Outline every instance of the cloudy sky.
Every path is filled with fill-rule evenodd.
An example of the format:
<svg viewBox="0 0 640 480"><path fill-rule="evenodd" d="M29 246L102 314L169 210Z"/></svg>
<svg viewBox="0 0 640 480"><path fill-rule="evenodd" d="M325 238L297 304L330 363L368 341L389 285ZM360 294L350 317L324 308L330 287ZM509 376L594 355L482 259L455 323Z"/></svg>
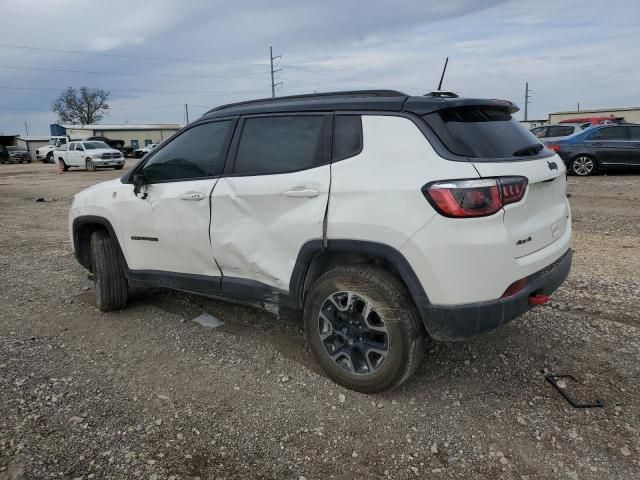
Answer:
<svg viewBox="0 0 640 480"><path fill-rule="evenodd" d="M24 134L27 121L30 134L49 134L49 124L57 120L48 108L58 93L67 86L99 87L110 91L111 112L102 123L184 122L184 104L188 103L191 120L220 103L270 96L269 45L273 45L275 55L281 55L278 95L351 89L392 88L416 95L436 88L445 56L450 57L444 88L462 95L510 99L522 106L526 80L533 91L528 118L545 118L549 112L570 109L619 106L640 106L640 38L638 34L640 3L635 0L508 0L417 0L413 1L299 0L248 0L224 1L202 0L2 0L2 27L0 31L0 132Z"/></svg>

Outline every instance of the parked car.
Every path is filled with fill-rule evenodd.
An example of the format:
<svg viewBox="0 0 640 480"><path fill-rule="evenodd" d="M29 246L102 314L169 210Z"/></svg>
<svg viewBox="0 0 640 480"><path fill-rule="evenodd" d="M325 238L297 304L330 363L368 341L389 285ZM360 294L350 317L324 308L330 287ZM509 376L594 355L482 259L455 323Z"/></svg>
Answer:
<svg viewBox="0 0 640 480"><path fill-rule="evenodd" d="M559 122L560 124L571 123L586 123L590 125L598 125L616 123L620 123L625 122L624 117L609 115L605 116L581 117L565 119Z"/></svg>
<svg viewBox="0 0 640 480"><path fill-rule="evenodd" d="M119 150L122 150L125 144L126 143L122 140L118 140L110 139L106 137L102 136L92 136L94 137L89 137L84 139L84 140L93 141L101 141L105 143L111 147L111 148Z"/></svg>
<svg viewBox="0 0 640 480"><path fill-rule="evenodd" d="M51 136L49 143L46 145L37 149L36 152L36 159L41 161L44 163L54 163L54 152L61 148L66 148L66 146L71 139L67 136Z"/></svg>
<svg viewBox="0 0 640 480"><path fill-rule="evenodd" d="M576 123L574 124L560 124L537 127L531 130L534 135L546 144L560 138L568 136L583 130L591 126L591 123Z"/></svg>
<svg viewBox="0 0 640 480"><path fill-rule="evenodd" d="M149 144L144 147L137 149L133 151L135 159L136 158L140 158L144 156L153 150L158 144L152 143L153 144Z"/></svg>
<svg viewBox="0 0 640 480"><path fill-rule="evenodd" d="M588 176L600 171L611 169L630 168L640 168L640 125L628 124L609 124L605 125L595 126L568 137L554 141L547 147L554 151L561 157L570 173L580 176Z"/></svg>
<svg viewBox="0 0 640 480"><path fill-rule="evenodd" d="M69 167L83 167L88 171L94 171L98 168L107 167L112 167L120 171L124 165L124 155L119 151L110 147L102 141L77 141L69 143L67 148L55 151L55 158L62 163L63 171L68 171Z"/></svg>
<svg viewBox="0 0 640 480"><path fill-rule="evenodd" d="M6 149L9 155L6 159L2 157L2 164L7 162L12 163L31 163L31 156L27 150L23 147L15 146L7 146Z"/></svg>
<svg viewBox="0 0 640 480"><path fill-rule="evenodd" d="M166 141L120 179L97 184L75 195L70 211L69 226L76 258L93 275L97 304L103 312L126 307L129 286L161 286L213 297L302 310L307 343L321 366L334 381L360 392L379 392L399 386L417 369L427 340L460 340L494 330L548 299L567 277L571 263L571 225L564 163L511 116L519 109L509 101L464 99L442 91L414 98L395 91L356 91L268 99L216 107Z"/></svg>

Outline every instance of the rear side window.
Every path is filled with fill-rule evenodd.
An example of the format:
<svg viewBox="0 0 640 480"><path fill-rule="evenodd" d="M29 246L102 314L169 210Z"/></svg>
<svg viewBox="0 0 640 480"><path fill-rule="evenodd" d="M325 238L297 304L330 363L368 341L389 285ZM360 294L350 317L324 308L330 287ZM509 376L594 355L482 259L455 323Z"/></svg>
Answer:
<svg viewBox="0 0 640 480"><path fill-rule="evenodd" d="M462 156L470 157L477 161L484 159L506 158L531 156L543 152L548 153L536 137L511 116L508 110L500 107L482 107L472 106L445 109L423 116L426 121L450 152Z"/></svg>
<svg viewBox="0 0 640 480"><path fill-rule="evenodd" d="M589 135L588 140L627 140L625 127L605 127L596 131Z"/></svg>
<svg viewBox="0 0 640 480"><path fill-rule="evenodd" d="M630 139L632 141L636 142L640 142L640 127L635 127L631 126L633 127L629 127Z"/></svg>
<svg viewBox="0 0 640 480"><path fill-rule="evenodd" d="M552 126L548 128L547 137L559 137L571 135L574 131L574 127L568 126Z"/></svg>
<svg viewBox="0 0 640 480"><path fill-rule="evenodd" d="M263 117L246 119L239 142L234 169L235 174L251 175L275 173L283 173L311 168L322 163L322 132L325 116L319 116L296 115L292 116Z"/></svg>
<svg viewBox="0 0 640 480"><path fill-rule="evenodd" d="M362 149L362 125L361 116L357 115L336 115L334 121L333 154L334 161L351 157L360 153Z"/></svg>

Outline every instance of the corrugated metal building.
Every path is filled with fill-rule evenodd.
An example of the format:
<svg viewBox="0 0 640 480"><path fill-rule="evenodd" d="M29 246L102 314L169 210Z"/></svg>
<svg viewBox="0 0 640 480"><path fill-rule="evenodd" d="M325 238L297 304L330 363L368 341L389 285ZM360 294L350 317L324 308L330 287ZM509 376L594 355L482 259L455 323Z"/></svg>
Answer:
<svg viewBox="0 0 640 480"><path fill-rule="evenodd" d="M566 111L550 113L549 116L549 124L556 124L565 119L589 117L599 117L612 115L616 117L623 117L627 122L636 123L640 123L640 107L631 107L627 108L595 109L586 110Z"/></svg>
<svg viewBox="0 0 640 480"><path fill-rule="evenodd" d="M67 135L73 140L77 140L94 136L103 136L113 140L123 140L126 146L130 146L135 149L153 143L159 143L170 136L184 126L180 124L102 124L84 125L52 124L50 127L52 136L60 136Z"/></svg>
<svg viewBox="0 0 640 480"><path fill-rule="evenodd" d="M29 152L31 156L32 161L35 162L36 160L36 150L41 147L46 145L49 143L50 137L46 136L23 136L16 138L15 145L26 148Z"/></svg>

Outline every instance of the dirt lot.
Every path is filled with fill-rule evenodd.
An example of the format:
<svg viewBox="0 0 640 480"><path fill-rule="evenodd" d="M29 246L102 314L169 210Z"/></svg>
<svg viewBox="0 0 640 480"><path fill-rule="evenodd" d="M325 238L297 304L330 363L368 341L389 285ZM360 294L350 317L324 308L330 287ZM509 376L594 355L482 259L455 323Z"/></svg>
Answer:
<svg viewBox="0 0 640 480"><path fill-rule="evenodd" d="M640 479L640 316L637 299L640 293L640 176L606 176L584 179L570 178L575 234L574 271L551 305L539 308L493 334L469 342L431 344L416 375L400 389L389 394L368 396L345 390L326 379L305 349L298 318L277 318L263 311L163 290L136 290L127 310L106 315L95 308L91 283L72 255L67 232L67 214L72 194L91 184L118 176L114 171L54 173L51 165L1 165L0 183L0 478L166 479L268 478L287 479L365 478L566 479ZM603 399L605 408L574 409L543 379L544 371L573 374L579 383L567 385L581 400ZM208 330L188 320L206 311L227 322L224 327Z"/></svg>

